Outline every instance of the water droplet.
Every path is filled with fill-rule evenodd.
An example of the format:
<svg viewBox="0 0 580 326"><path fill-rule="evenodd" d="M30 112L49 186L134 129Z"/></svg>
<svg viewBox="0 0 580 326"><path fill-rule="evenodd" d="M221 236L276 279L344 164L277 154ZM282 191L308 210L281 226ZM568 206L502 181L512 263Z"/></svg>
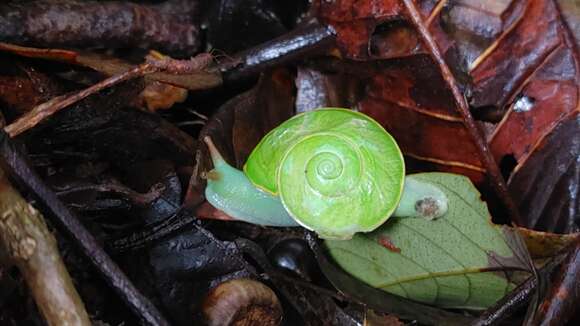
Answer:
<svg viewBox="0 0 580 326"><path fill-rule="evenodd" d="M531 111L534 105L535 101L533 98L526 96L519 96L514 104L513 109L516 112L526 112Z"/></svg>

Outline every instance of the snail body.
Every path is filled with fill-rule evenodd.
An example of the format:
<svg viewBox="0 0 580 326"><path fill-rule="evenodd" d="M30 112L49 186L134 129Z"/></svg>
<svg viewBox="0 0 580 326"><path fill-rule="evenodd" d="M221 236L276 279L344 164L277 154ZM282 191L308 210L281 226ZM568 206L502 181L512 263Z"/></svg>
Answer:
<svg viewBox="0 0 580 326"><path fill-rule="evenodd" d="M299 226L296 222L287 212L279 199L271 194L261 191L255 187L243 172L231 166L225 161L209 138L204 139L208 146L213 163L214 169L206 174L207 182L207 186L205 190L205 196L209 203L231 216L240 220L250 222L255 224L284 227Z"/></svg>
<svg viewBox="0 0 580 326"><path fill-rule="evenodd" d="M207 140L214 163L213 173L220 177L207 179L206 197L211 204L235 218L258 224L284 226L299 225L316 232L323 238L334 239L350 239L355 232L369 232L381 225L392 215L409 216L437 217L445 213L447 202L444 194L436 186L405 176L405 168L402 154L395 140L376 121L361 113L347 109L333 108L324 108L294 116L267 134L251 153L244 167L244 172L235 169L223 161L209 140Z"/></svg>

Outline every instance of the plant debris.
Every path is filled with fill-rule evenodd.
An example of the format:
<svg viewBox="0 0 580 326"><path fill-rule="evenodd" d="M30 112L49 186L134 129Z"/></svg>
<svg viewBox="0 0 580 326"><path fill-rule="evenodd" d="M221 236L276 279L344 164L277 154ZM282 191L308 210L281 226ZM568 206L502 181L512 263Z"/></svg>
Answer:
<svg viewBox="0 0 580 326"><path fill-rule="evenodd" d="M82 325L170 325L233 324L235 319L256 326L255 316L269 315L271 325L433 325L574 324L579 318L580 160L580 113L579 4L571 0L473 1L390 0L282 1L250 0L151 0L145 1L13 0L0 3L0 176L0 325L35 325L71 323ZM432 221L394 216L372 233L355 235L352 240L326 241L301 227L267 227L241 222L212 206L205 198L206 178L213 165L203 139L210 137L226 162L240 170L263 137L292 116L324 107L350 108L374 119L392 135L404 155L405 172L438 183L450 201L448 214ZM240 309L217 315L212 308L232 303ZM222 288L232 292L224 302Z"/></svg>

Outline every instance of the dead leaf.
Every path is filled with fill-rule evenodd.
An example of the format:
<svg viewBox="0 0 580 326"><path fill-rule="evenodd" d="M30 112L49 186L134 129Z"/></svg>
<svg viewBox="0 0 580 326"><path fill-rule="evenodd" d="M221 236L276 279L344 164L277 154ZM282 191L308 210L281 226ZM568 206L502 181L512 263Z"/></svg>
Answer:
<svg viewBox="0 0 580 326"><path fill-rule="evenodd" d="M498 125L480 122L482 131L489 135L487 141L496 160L507 176L513 170L509 183L509 187L527 227L540 227L547 231L570 232L578 231L577 211L578 186L580 182L576 160L579 156L576 141L571 140L579 129L576 122L580 90L580 63L572 35L564 22L555 2L550 0L508 1L482 1L475 5L467 0L450 2L418 1L417 5L424 23L470 102L475 115ZM412 165L468 175L476 184L481 184L487 172L466 129L456 113L450 95L432 62L413 51L399 56L408 57L377 72L370 80L360 80L367 85L367 90L358 105L360 110L379 120L396 138ZM348 58L367 60L374 58L369 53L374 27L403 19L399 2L369 0L356 2L344 0L321 5L320 17L337 29L338 44ZM549 136L563 129L565 124L567 132L552 144L560 143L560 153L569 153L563 166L534 151L546 151ZM533 174L541 169L540 160L550 164L554 173ZM556 165L567 171L557 172Z"/></svg>
<svg viewBox="0 0 580 326"><path fill-rule="evenodd" d="M171 108L174 104L184 102L187 98L188 93L186 89L181 88L155 81L153 81L145 86L144 90L139 95L137 102L138 106L153 112L159 110L163 110Z"/></svg>
<svg viewBox="0 0 580 326"><path fill-rule="evenodd" d="M580 233L568 234L559 234L544 232L523 228L517 228L518 233L521 235L532 258L537 259L548 258L553 257L565 251L569 246L574 244L580 237Z"/></svg>

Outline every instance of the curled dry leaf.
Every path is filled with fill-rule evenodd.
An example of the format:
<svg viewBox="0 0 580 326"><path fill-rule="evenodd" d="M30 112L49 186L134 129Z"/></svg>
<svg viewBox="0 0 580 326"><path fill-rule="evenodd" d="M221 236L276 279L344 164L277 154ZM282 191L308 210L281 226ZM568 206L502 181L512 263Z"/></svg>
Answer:
<svg viewBox="0 0 580 326"><path fill-rule="evenodd" d="M266 285L258 281L250 279L234 279L222 283L211 290L205 298L203 302L202 310L204 318L208 326L237 325L256 325L273 326L278 325L282 322L283 312L282 307L275 293Z"/></svg>
<svg viewBox="0 0 580 326"><path fill-rule="evenodd" d="M521 235L532 258L536 259L549 258L562 254L563 252L580 239L580 233L568 234L559 234L544 232L523 228L517 228L517 232Z"/></svg>
<svg viewBox="0 0 580 326"><path fill-rule="evenodd" d="M183 102L187 99L188 91L185 89L167 84L154 81L146 85L137 100L137 105L148 110L153 112L159 110L170 109L174 104Z"/></svg>

